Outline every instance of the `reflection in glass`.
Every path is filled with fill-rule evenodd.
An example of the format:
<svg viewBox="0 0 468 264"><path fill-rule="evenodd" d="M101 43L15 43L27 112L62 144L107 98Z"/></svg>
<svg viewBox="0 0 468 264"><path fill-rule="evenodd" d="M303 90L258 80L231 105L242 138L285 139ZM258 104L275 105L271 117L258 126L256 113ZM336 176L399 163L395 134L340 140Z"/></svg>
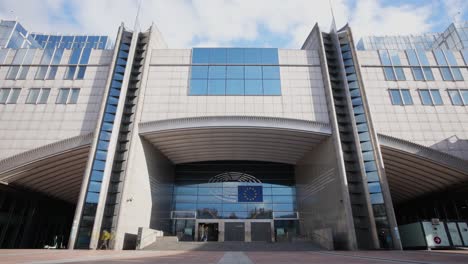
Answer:
<svg viewBox="0 0 468 264"><path fill-rule="evenodd" d="M448 90L449 95L451 99L452 104L455 105L463 105L463 103L462 99L458 90Z"/></svg>

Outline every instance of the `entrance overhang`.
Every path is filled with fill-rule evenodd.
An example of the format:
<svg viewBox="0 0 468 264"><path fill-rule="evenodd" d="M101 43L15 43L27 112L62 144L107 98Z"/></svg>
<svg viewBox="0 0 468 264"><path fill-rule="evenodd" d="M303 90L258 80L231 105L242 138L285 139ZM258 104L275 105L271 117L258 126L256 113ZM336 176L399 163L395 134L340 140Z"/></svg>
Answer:
<svg viewBox="0 0 468 264"><path fill-rule="evenodd" d="M220 160L250 160L276 162L294 164L303 157L305 153L314 149L316 145L332 134L329 124L302 120L266 117L219 116L221 117L196 117L147 122L139 124L140 135L152 144L171 160L175 164L194 162Z"/></svg>
<svg viewBox="0 0 468 264"><path fill-rule="evenodd" d="M72 203L76 203L78 198L86 165L88 158L90 145L93 137L92 133L85 135L74 137L47 145L1 160L0 161L0 182L6 184L23 188L38 192L58 199Z"/></svg>
<svg viewBox="0 0 468 264"><path fill-rule="evenodd" d="M381 147L385 168L385 172L389 183L392 199L396 204L429 194L446 190L455 186L468 183L468 162L448 154L404 140L380 134L378 136Z"/></svg>

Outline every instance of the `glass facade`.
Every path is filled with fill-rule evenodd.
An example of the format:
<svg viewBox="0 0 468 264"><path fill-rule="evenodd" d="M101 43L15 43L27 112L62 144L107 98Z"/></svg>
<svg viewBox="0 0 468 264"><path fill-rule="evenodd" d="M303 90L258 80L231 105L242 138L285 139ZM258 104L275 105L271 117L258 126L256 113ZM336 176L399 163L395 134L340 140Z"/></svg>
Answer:
<svg viewBox="0 0 468 264"><path fill-rule="evenodd" d="M271 48L194 48L192 51L192 65L191 67L189 95L281 95L280 71L278 57L278 50Z"/></svg>
<svg viewBox="0 0 468 264"><path fill-rule="evenodd" d="M122 83L124 72L126 67L129 54L130 44L130 40L124 38L120 44L116 63L112 77L111 85L107 97L105 111L103 119L100 128L96 150L94 154L92 167L89 181L87 185L86 195L83 207L82 215L80 221L75 248L88 248L91 240L91 235L95 220L97 207L101 190L101 186L104 174L110 140L114 124L118 104L122 87ZM78 61L78 53L82 53L82 49L74 49L70 60L76 64ZM79 92L72 90L70 96L68 97L70 101L76 100Z"/></svg>
<svg viewBox="0 0 468 264"><path fill-rule="evenodd" d="M108 49L112 48L110 40L107 36L82 36L50 35L31 33L26 30L18 21L1 20L0 23L0 48L9 48L13 49L28 48L38 49L55 48L68 49L87 46L97 49Z"/></svg>
<svg viewBox="0 0 468 264"><path fill-rule="evenodd" d="M384 73L386 80L393 81L402 81L406 80L406 78L402 67L397 66L401 66L401 62L397 52L392 50L379 50L379 54L381 62L381 63L384 67L383 66Z"/></svg>
<svg viewBox="0 0 468 264"><path fill-rule="evenodd" d="M294 166L276 163L258 162L236 162L225 161L223 162L207 162L176 165L176 173L172 200L173 233L181 232L180 228L192 228L196 220L235 219L274 219L281 222L297 219L296 190L294 179Z"/></svg>

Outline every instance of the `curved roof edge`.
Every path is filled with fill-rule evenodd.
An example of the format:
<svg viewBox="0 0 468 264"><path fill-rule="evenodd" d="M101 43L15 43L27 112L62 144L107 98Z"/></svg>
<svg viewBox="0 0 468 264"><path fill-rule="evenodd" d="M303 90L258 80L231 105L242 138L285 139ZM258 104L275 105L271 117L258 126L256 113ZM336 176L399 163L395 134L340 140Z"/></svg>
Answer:
<svg viewBox="0 0 468 264"><path fill-rule="evenodd" d="M70 150L87 145L91 144L93 137L93 132L88 134L82 135L70 138L39 147L25 152L20 153L4 159L0 161L0 173L3 173L7 171L32 162L39 160Z"/></svg>
<svg viewBox="0 0 468 264"><path fill-rule="evenodd" d="M195 117L171 119L146 122L139 124L140 134L151 133L151 132L177 129L192 128L221 127L247 127L284 129L288 130L307 131L324 134L331 134L331 128L329 124L319 122L295 119L270 117L240 116L210 116L208 117Z"/></svg>
<svg viewBox="0 0 468 264"><path fill-rule="evenodd" d="M415 143L405 140L382 134L378 134L378 138L381 145L387 147L402 151L404 151L446 166L452 168L459 170L463 172L468 173L468 161L459 158L451 155L428 147Z"/></svg>

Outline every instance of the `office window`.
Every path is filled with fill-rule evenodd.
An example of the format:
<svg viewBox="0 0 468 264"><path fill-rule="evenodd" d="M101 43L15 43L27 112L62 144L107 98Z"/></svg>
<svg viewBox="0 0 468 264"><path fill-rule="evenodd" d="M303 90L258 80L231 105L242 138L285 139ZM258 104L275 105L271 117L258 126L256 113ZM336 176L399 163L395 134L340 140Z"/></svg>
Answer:
<svg viewBox="0 0 468 264"><path fill-rule="evenodd" d="M384 67L383 70L384 68L384 73L386 80L391 81L396 81L396 77L392 67Z"/></svg>
<svg viewBox="0 0 468 264"><path fill-rule="evenodd" d="M413 101L409 90L407 89L389 89L391 100L393 105L412 105L413 103Z"/></svg>
<svg viewBox="0 0 468 264"><path fill-rule="evenodd" d="M71 94L69 99L68 104L76 104L78 100L79 92L80 94L80 89L78 88L72 88L71 90Z"/></svg>
<svg viewBox="0 0 468 264"><path fill-rule="evenodd" d="M420 89L419 91L423 105L442 105L443 103L440 93L438 89Z"/></svg>
<svg viewBox="0 0 468 264"><path fill-rule="evenodd" d="M20 88L1 88L0 91L0 104L16 104L21 90Z"/></svg>
<svg viewBox="0 0 468 264"><path fill-rule="evenodd" d="M454 105L464 105L463 100L461 96L459 91L457 90L448 90L448 93L450 97L453 106Z"/></svg>
<svg viewBox="0 0 468 264"><path fill-rule="evenodd" d="M395 80L401 81L406 80L406 78L402 67L399 66L401 66L401 62L397 51L387 50L380 50L378 51L381 62L382 65L387 67L383 67L386 80L391 81L397 81Z"/></svg>
<svg viewBox="0 0 468 264"><path fill-rule="evenodd" d="M281 95L280 69L278 65L278 53L277 49L248 48L194 48L192 52L192 63L189 86L189 95Z"/></svg>
<svg viewBox="0 0 468 264"><path fill-rule="evenodd" d="M458 105L462 106L464 105L468 105L468 90L450 89L449 88L448 93L449 95L453 106L454 105Z"/></svg>
<svg viewBox="0 0 468 264"><path fill-rule="evenodd" d="M458 67L455 57L452 52L453 51L447 50L442 50L438 49L433 51L435 57L438 65L444 67L440 67L441 74L443 78L443 80L450 81L463 81L464 79L459 68Z"/></svg>
<svg viewBox="0 0 468 264"><path fill-rule="evenodd" d="M31 88L30 90L29 88L29 93L26 100L26 104L36 104L36 102L39 96L40 90L40 88Z"/></svg>
<svg viewBox="0 0 468 264"><path fill-rule="evenodd" d="M403 104L406 105L413 105L413 101L409 90L407 89L401 89L400 91L402 95L403 100Z"/></svg>
<svg viewBox="0 0 468 264"><path fill-rule="evenodd" d="M26 104L43 104L47 103L47 100L50 93L50 88L31 88L30 90L29 88L29 93L26 100Z"/></svg>
<svg viewBox="0 0 468 264"><path fill-rule="evenodd" d="M71 88L73 89L67 88L61 88L59 91L58 98L57 96L56 104L75 104L77 103L80 90L79 88Z"/></svg>

